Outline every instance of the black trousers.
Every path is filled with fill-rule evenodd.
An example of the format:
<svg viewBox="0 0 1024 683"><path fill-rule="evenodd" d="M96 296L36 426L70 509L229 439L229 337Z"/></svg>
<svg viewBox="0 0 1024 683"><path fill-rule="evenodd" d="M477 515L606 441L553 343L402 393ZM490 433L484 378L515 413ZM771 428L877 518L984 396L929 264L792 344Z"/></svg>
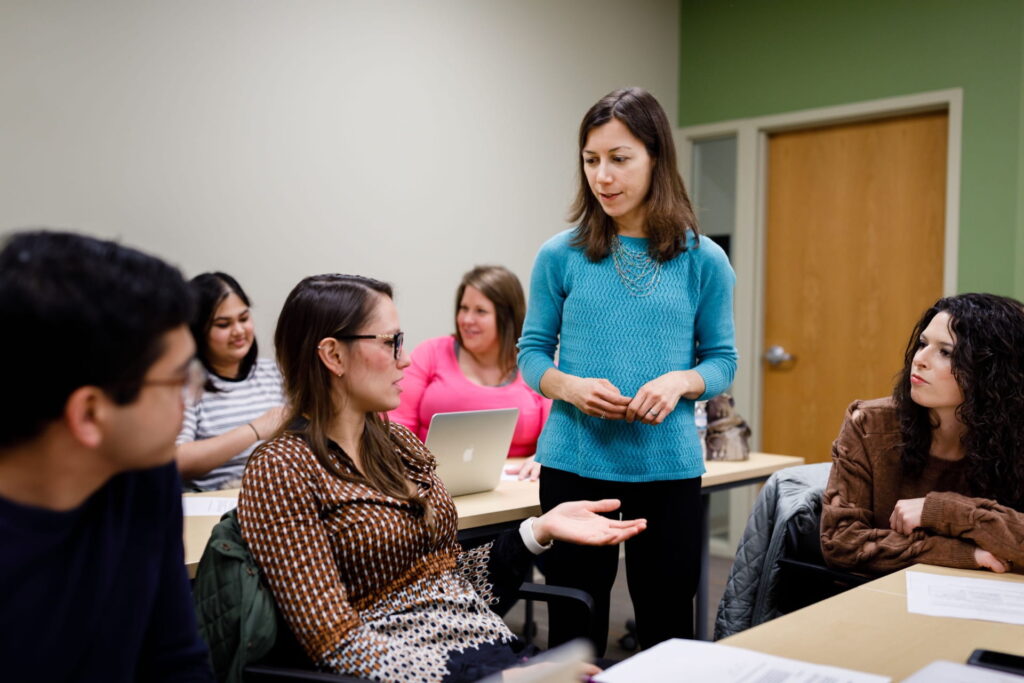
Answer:
<svg viewBox="0 0 1024 683"><path fill-rule="evenodd" d="M625 543L627 582L633 605L639 643L643 649L673 637L693 638L693 600L699 581L702 521L701 478L635 483L616 482L586 478L564 471L543 466L540 477L540 503L545 512L565 501L616 498L622 502L620 510L623 519L646 518L647 529ZM607 643L610 593L618 568L619 546L593 547L556 542L553 548L542 556L547 584L575 587L587 591L595 600L595 615L589 631L579 621L578 615L549 604L549 647L580 637L589 637L599 657L605 652ZM619 511L607 516L618 517Z"/></svg>

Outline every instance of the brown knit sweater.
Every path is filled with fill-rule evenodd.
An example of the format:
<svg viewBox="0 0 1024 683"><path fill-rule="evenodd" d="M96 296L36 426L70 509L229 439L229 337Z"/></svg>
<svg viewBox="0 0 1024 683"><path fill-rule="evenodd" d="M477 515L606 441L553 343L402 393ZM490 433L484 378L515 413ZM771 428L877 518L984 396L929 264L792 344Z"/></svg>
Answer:
<svg viewBox="0 0 1024 683"><path fill-rule="evenodd" d="M833 445L833 465L823 501L821 539L825 560L830 566L873 574L884 574L919 562L961 568L979 568L974 559L974 548L979 546L1003 560L1012 561L1015 570L1024 566L1024 514L988 499L969 497L963 461L951 461L930 457L921 476L907 479L901 470L899 421L891 398L852 402L838 437ZM890 530L889 519L897 500L925 497L920 528L907 535Z"/></svg>

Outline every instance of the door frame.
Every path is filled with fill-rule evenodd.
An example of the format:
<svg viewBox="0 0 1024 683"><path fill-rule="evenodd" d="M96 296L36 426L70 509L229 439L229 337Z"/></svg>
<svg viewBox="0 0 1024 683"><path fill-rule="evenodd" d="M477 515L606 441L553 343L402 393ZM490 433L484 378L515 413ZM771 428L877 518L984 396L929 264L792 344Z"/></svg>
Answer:
<svg viewBox="0 0 1024 683"><path fill-rule="evenodd" d="M687 185L692 187L692 162L694 141L735 136L737 141L736 216L731 242L731 261L738 275L735 294L736 341L739 358L733 389L738 412L745 417L752 430L752 448L760 449L763 336L766 274L765 252L768 137L773 133L936 111L947 111L948 119L943 294L947 296L957 293L962 115L963 92L961 87L896 97L685 127L676 130L675 138L680 170Z"/></svg>

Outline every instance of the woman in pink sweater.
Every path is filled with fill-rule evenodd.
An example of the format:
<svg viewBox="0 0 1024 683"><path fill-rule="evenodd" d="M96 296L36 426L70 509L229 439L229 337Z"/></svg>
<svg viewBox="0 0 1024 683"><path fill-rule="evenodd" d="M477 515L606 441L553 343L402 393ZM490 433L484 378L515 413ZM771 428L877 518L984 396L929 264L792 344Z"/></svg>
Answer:
<svg viewBox="0 0 1024 683"><path fill-rule="evenodd" d="M400 406L389 414L390 420L409 427L421 440L425 440L432 416L437 413L504 408L519 408L519 416L509 453L509 458L521 458L520 478L536 478L540 468L532 460L538 438L550 410L550 400L538 395L524 382L516 367L516 344L521 333L525 310L525 300L520 282L512 272L502 266L478 266L464 275L456 293L455 334L426 340L415 349L401 385L403 390Z"/></svg>

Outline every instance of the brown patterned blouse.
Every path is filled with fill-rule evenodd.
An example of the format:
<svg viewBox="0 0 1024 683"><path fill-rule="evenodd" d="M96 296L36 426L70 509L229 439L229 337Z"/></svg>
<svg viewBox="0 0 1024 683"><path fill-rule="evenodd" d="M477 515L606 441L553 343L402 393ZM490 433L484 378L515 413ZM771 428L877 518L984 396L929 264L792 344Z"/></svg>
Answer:
<svg viewBox="0 0 1024 683"><path fill-rule="evenodd" d="M506 533L493 542L464 553L456 540L457 514L452 500L434 472L434 458L408 429L392 422L390 436L405 465L408 478L433 507L437 532L432 535L418 509L366 485L340 480L322 467L303 438L290 434L265 443L248 461L239 498L238 517L244 538L265 575L281 613L310 657L324 669L385 681L450 681L487 672L477 666L465 666L466 654L497 649L510 651L514 636L489 605L496 604L521 583L531 557L517 532ZM349 459L332 443L332 453L343 467L357 475Z"/></svg>

